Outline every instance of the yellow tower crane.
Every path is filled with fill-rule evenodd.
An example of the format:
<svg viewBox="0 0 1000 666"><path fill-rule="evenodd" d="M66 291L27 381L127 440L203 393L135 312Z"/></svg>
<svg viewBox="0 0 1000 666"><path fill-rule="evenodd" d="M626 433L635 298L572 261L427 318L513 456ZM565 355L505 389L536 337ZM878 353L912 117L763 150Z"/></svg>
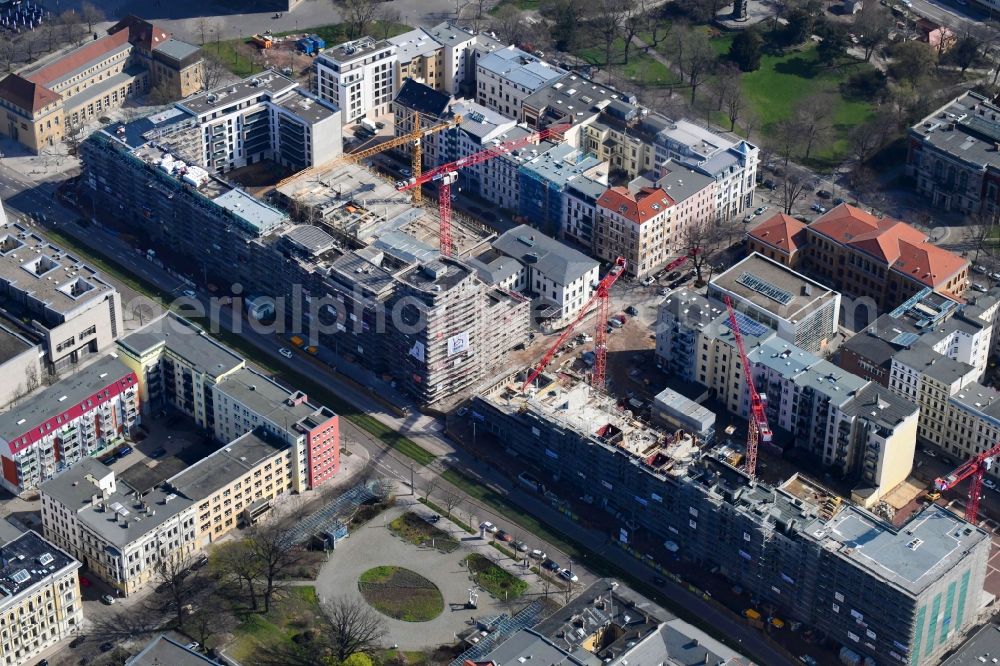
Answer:
<svg viewBox="0 0 1000 666"><path fill-rule="evenodd" d="M411 159L411 172L414 179L419 178L422 172L422 151L421 140L426 135L446 130L461 124L463 117L457 114L445 121L427 127L421 128L421 116L419 112L414 112L412 116L413 122L413 130L407 133L366 149L346 154L321 164L296 173L280 181L275 186L275 190L292 181L325 171L340 164L349 163L355 163L386 150L407 144L412 142ZM421 188L417 187L412 190L414 201L421 201Z"/></svg>

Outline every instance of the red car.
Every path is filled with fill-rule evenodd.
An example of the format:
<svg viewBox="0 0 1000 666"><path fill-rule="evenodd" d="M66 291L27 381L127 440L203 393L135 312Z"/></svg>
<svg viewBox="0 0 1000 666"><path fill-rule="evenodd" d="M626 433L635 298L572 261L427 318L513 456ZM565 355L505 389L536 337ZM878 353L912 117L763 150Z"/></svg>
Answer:
<svg viewBox="0 0 1000 666"><path fill-rule="evenodd" d="M502 530L499 530L495 536L496 540L504 542L509 542L513 541L513 537L509 534Z"/></svg>
<svg viewBox="0 0 1000 666"><path fill-rule="evenodd" d="M79 576L80 585L83 587L90 587L91 585L91 581L87 578L83 576Z"/></svg>

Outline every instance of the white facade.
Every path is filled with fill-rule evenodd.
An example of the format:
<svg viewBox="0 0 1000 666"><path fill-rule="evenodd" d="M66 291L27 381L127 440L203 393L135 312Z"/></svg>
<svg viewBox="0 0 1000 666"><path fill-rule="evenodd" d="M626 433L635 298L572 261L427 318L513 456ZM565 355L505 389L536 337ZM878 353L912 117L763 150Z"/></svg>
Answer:
<svg viewBox="0 0 1000 666"><path fill-rule="evenodd" d="M459 92L462 82L466 80L468 74L467 67L469 60L469 52L472 46L476 41L476 36L458 26L447 23L443 23L427 31L443 46L444 61L443 88L447 93L455 95Z"/></svg>
<svg viewBox="0 0 1000 666"><path fill-rule="evenodd" d="M324 51L314 59L316 92L321 99L332 102L341 110L341 120L344 125L361 119L384 115L391 113L391 104L397 85L395 78L397 59L395 46L387 41L377 41L368 36Z"/></svg>
<svg viewBox="0 0 1000 666"><path fill-rule="evenodd" d="M500 49L480 58L476 66L476 101L481 104L510 118L520 117L522 103L525 98L545 85L566 74L565 70L551 65L528 53L509 45L506 49Z"/></svg>

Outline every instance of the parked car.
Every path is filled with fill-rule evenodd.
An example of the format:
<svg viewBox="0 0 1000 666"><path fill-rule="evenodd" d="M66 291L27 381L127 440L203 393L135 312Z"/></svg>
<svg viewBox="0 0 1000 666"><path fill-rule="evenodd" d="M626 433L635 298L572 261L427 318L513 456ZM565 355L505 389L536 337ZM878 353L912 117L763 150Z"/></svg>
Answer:
<svg viewBox="0 0 1000 666"><path fill-rule="evenodd" d="M972 283L971 288L976 291L983 293L985 293L989 290L985 286L978 283Z"/></svg>
<svg viewBox="0 0 1000 666"><path fill-rule="evenodd" d="M432 514L424 518L428 523L435 524L439 522L441 518L441 516L437 514Z"/></svg>
<svg viewBox="0 0 1000 666"><path fill-rule="evenodd" d="M529 557L540 561L544 560L548 557L545 552L539 549L534 549L529 552Z"/></svg>
<svg viewBox="0 0 1000 666"><path fill-rule="evenodd" d="M509 542L513 541L513 536L506 532L502 530L498 530L495 534L496 540L503 542Z"/></svg>
<svg viewBox="0 0 1000 666"><path fill-rule="evenodd" d="M669 293L670 289L670 287L664 287L658 290L658 295L661 296L665 296Z"/></svg>
<svg viewBox="0 0 1000 666"><path fill-rule="evenodd" d="M162 447L153 451L150 455L151 458L158 459L164 457L166 454L166 450Z"/></svg>
<svg viewBox="0 0 1000 666"><path fill-rule="evenodd" d="M822 214L823 213L827 212L827 208L818 203L814 203L811 207L811 210L815 211Z"/></svg>
<svg viewBox="0 0 1000 666"><path fill-rule="evenodd" d="M846 203L846 200L840 197L838 197L833 200L833 205L837 206Z"/></svg>
<svg viewBox="0 0 1000 666"><path fill-rule="evenodd" d="M630 305L625 310L626 314L627 314L634 317L638 315L638 311L634 306Z"/></svg>
<svg viewBox="0 0 1000 666"><path fill-rule="evenodd" d="M129 455L133 452L133 447L125 445L121 447L118 452L119 458Z"/></svg>
<svg viewBox="0 0 1000 666"><path fill-rule="evenodd" d="M100 597L100 599L103 603L107 605L113 605L116 601L114 597L109 594L105 594Z"/></svg>
<svg viewBox="0 0 1000 666"><path fill-rule="evenodd" d="M679 278L682 272L678 271L672 271L667 277L668 281L673 281Z"/></svg>
<svg viewBox="0 0 1000 666"><path fill-rule="evenodd" d="M190 299L194 299L196 298L196 294L193 290L189 289L187 289L182 292L184 296Z"/></svg>
<svg viewBox="0 0 1000 666"><path fill-rule="evenodd" d="M561 569L558 575L562 578L568 581L572 582L576 582L579 580L577 575L568 569Z"/></svg>
<svg viewBox="0 0 1000 666"><path fill-rule="evenodd" d="M278 350L279 354L286 358L291 359L293 355L293 353L290 349L286 348L281 348Z"/></svg>
<svg viewBox="0 0 1000 666"><path fill-rule="evenodd" d="M556 562L550 559L546 559L542 564L542 568L552 572L557 572L561 570L560 565Z"/></svg>
<svg viewBox="0 0 1000 666"><path fill-rule="evenodd" d="M488 521L486 521L480 524L480 528L486 532L492 534L497 533L498 529L495 525Z"/></svg>
<svg viewBox="0 0 1000 666"><path fill-rule="evenodd" d="M823 189L821 189L816 192L817 196L824 199L828 199L832 198L832 193Z"/></svg>
<svg viewBox="0 0 1000 666"><path fill-rule="evenodd" d="M82 635L78 635L70 642L69 647L74 648L78 647L83 644L86 640L86 636Z"/></svg>
<svg viewBox="0 0 1000 666"><path fill-rule="evenodd" d="M991 479L983 479L983 485L988 488L992 490L997 490L999 485Z"/></svg>
<svg viewBox="0 0 1000 666"><path fill-rule="evenodd" d="M412 176L412 172L410 168L406 167L402 167L399 171L401 175L408 178Z"/></svg>
<svg viewBox="0 0 1000 666"><path fill-rule="evenodd" d="M761 215L767 210L768 206L764 205L764 206L759 207L754 211L754 215L756 216L760 216Z"/></svg>
<svg viewBox="0 0 1000 666"><path fill-rule="evenodd" d="M777 185L773 179L767 179L763 181L763 186L768 189L772 190L776 190Z"/></svg>
<svg viewBox="0 0 1000 666"><path fill-rule="evenodd" d="M114 644L110 642L106 642L99 645L99 650L103 653L108 652L114 649Z"/></svg>
<svg viewBox="0 0 1000 666"><path fill-rule="evenodd" d="M977 264L972 266L972 270L975 272L982 273L986 273L987 271L986 267L982 265Z"/></svg>
<svg viewBox="0 0 1000 666"><path fill-rule="evenodd" d="M528 546L525 542L521 541L513 541L511 544L517 551L522 553L527 552L530 550Z"/></svg>
<svg viewBox="0 0 1000 666"><path fill-rule="evenodd" d="M655 278L651 276L646 276L648 277L643 278L641 282L642 286L648 286L652 284L655 280Z"/></svg>

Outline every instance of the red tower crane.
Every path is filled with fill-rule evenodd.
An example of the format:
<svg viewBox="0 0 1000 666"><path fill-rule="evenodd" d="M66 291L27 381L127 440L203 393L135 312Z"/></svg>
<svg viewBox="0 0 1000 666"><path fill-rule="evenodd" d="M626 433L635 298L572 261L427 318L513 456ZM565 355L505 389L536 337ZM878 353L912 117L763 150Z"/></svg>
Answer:
<svg viewBox="0 0 1000 666"><path fill-rule="evenodd" d="M417 188L430 181L438 181L439 212L440 220L440 251L443 256L450 256L452 252L451 221L451 203L450 188L457 178L457 173L460 168L471 166L501 156L525 145L539 142L552 136L561 134L571 127L568 123L552 126L511 141L504 142L455 161L428 170L398 189L402 191Z"/></svg>
<svg viewBox="0 0 1000 666"><path fill-rule="evenodd" d="M603 388L605 379L607 344L608 306L610 289L624 271L626 264L625 258L618 257L609 271L598 284L593 295L542 358L529 375L521 388L522 392L535 380L573 333L576 326L587 314L596 300L598 306L595 340L595 361L591 382L594 387Z"/></svg>
<svg viewBox="0 0 1000 666"><path fill-rule="evenodd" d="M953 488L965 479L970 478L965 518L968 522L976 524L978 516L979 501L982 493L983 481L985 473L992 465L994 457L1000 454L1000 442L992 448L975 456L946 476L935 479L934 485L937 490L942 492Z"/></svg>
<svg viewBox="0 0 1000 666"><path fill-rule="evenodd" d="M743 342L737 316L730 297L724 295L724 301L728 311L730 324L739 353L750 398L751 413L748 425L748 435L747 439L745 469L750 478L754 479L756 475L757 450L759 441L769 442L772 438L772 432L767 421L763 398L757 392Z"/></svg>

